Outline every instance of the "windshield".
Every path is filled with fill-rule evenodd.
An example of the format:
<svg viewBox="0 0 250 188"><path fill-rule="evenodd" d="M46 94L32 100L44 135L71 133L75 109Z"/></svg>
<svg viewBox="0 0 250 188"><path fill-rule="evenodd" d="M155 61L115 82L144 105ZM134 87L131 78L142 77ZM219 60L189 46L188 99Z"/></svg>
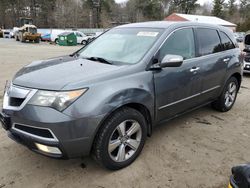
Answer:
<svg viewBox="0 0 250 188"><path fill-rule="evenodd" d="M102 58L116 64L120 63L133 64L137 63L146 53L152 46L162 33L163 29L139 28L119 28L117 29L113 29L109 31L102 35L84 48L79 52L80 57L87 58L93 57L97 58Z"/></svg>

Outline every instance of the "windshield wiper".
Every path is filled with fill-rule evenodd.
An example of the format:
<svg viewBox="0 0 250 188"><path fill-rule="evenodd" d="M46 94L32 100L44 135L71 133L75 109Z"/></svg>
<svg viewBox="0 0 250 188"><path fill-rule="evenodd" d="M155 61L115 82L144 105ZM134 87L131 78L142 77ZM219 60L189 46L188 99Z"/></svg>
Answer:
<svg viewBox="0 0 250 188"><path fill-rule="evenodd" d="M100 57L86 57L86 59L93 61L98 61L102 63L109 64L113 64L111 62L104 58Z"/></svg>

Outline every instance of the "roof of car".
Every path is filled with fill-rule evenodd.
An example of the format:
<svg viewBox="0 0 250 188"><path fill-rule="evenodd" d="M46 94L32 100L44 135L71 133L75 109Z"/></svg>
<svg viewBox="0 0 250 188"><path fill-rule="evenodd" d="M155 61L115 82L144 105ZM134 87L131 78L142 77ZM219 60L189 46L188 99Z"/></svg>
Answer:
<svg viewBox="0 0 250 188"><path fill-rule="evenodd" d="M175 21L152 21L148 22L143 22L127 24L115 27L118 28L133 27L137 27L154 28L163 28L165 29L171 26L180 26L178 27L184 26L182 27L189 26L196 26L211 27L218 28L221 26L211 24L199 23L195 22L183 21L173 22Z"/></svg>

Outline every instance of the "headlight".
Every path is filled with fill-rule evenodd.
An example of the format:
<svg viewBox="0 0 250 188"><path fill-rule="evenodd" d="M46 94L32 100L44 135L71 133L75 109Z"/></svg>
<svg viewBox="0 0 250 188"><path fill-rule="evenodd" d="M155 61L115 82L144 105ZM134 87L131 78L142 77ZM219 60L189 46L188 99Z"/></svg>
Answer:
<svg viewBox="0 0 250 188"><path fill-rule="evenodd" d="M86 89L82 89L80 90L69 91L63 92L47 91L43 90L39 90L31 99L28 104L30 104L40 106L44 106L51 107L57 110L62 111L66 108L71 104L84 93L88 90Z"/></svg>

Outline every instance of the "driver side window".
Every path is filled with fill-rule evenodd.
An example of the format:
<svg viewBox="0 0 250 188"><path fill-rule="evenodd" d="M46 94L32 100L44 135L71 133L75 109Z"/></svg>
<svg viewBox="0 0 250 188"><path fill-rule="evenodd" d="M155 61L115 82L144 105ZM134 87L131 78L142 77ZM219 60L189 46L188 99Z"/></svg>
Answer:
<svg viewBox="0 0 250 188"><path fill-rule="evenodd" d="M189 59L195 57L195 50L194 35L193 30L192 28L189 28L185 29L181 29L176 31L171 34L162 46L159 52L159 61L161 61L164 57L164 56L169 54L174 55L178 55L182 56L184 60L187 59Z"/></svg>

